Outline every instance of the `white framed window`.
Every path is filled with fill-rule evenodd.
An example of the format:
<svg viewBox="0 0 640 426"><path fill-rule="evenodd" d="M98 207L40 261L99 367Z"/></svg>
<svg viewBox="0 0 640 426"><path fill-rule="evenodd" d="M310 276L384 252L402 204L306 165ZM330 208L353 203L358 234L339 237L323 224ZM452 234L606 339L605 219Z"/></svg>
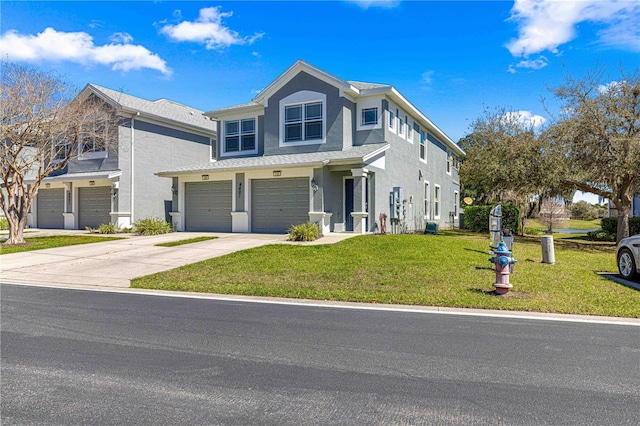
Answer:
<svg viewBox="0 0 640 426"><path fill-rule="evenodd" d="M412 143L413 141L413 133L412 124L408 116L405 118L407 130L406 136L408 141Z"/></svg>
<svg viewBox="0 0 640 426"><path fill-rule="evenodd" d="M459 210L459 193L458 191L454 191L454 221L458 218Z"/></svg>
<svg viewBox="0 0 640 426"><path fill-rule="evenodd" d="M448 150L447 153L447 159L446 170L447 174L451 175L452 169L452 154L450 150Z"/></svg>
<svg viewBox="0 0 640 426"><path fill-rule="evenodd" d="M222 139L223 143L222 150L222 155L244 154L257 152L257 132L256 117L224 121L224 135Z"/></svg>
<svg viewBox="0 0 640 426"><path fill-rule="evenodd" d="M312 102L310 103L298 104L285 106L285 127L284 142L295 142L315 140L321 140L323 137L323 106L322 102Z"/></svg>
<svg viewBox="0 0 640 426"><path fill-rule="evenodd" d="M428 181L424 181L423 203L423 209L424 219L426 220L430 220L431 218L431 202L430 185Z"/></svg>
<svg viewBox="0 0 640 426"><path fill-rule="evenodd" d="M404 122L402 118L398 115L398 135L402 137L404 137Z"/></svg>
<svg viewBox="0 0 640 426"><path fill-rule="evenodd" d="M440 219L440 197L441 193L439 185L434 185L433 209L435 219Z"/></svg>
<svg viewBox="0 0 640 426"><path fill-rule="evenodd" d="M427 162L427 153L426 136L425 134L422 130L419 135L419 157L421 161Z"/></svg>
<svg viewBox="0 0 640 426"><path fill-rule="evenodd" d="M326 95L320 93L309 91L301 91L288 96L280 101L280 137L279 139L281 147L299 145L319 144L325 142L326 126Z"/></svg>
<svg viewBox="0 0 640 426"><path fill-rule="evenodd" d="M107 157L107 151L106 147L108 142L108 117L95 119L88 128L84 129L85 132L81 139L80 143L78 147L79 151L79 159L83 160L105 158Z"/></svg>
<svg viewBox="0 0 640 426"><path fill-rule="evenodd" d="M378 110L377 106L372 108L363 108L361 112L361 126L375 125L379 124L378 123Z"/></svg>
<svg viewBox="0 0 640 426"><path fill-rule="evenodd" d="M395 133L395 119L394 112L390 109L388 112L389 123L388 121L389 128L391 132Z"/></svg>

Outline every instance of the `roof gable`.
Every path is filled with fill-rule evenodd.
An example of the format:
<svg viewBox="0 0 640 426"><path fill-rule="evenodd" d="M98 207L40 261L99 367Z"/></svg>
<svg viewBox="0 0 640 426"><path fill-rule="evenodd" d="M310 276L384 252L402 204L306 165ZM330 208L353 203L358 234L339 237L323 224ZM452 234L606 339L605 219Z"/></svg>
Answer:
<svg viewBox="0 0 640 426"><path fill-rule="evenodd" d="M253 98L253 102L261 104L265 104L270 96L275 93L298 74L303 71L310 75L338 88L342 97L344 93L354 96L359 94L360 90L349 82L332 75L301 60L298 60L257 95Z"/></svg>
<svg viewBox="0 0 640 426"><path fill-rule="evenodd" d="M215 124L207 117L203 115L203 111L166 99L159 99L154 101L150 101L121 92L103 87L93 84L88 84L79 96L86 96L90 93L93 93L101 99L114 107L131 114L137 114L161 121L170 122L176 125L199 128L208 132L215 132Z"/></svg>

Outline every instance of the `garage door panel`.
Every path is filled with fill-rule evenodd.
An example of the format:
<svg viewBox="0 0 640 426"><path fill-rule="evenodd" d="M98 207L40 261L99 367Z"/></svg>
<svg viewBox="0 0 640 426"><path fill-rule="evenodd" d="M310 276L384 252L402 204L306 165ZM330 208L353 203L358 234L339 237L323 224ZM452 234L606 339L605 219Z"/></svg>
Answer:
<svg viewBox="0 0 640 426"><path fill-rule="evenodd" d="M303 223L309 220L309 187L308 178L289 178L285 179L252 180L252 232L284 233L293 225Z"/></svg>
<svg viewBox="0 0 640 426"><path fill-rule="evenodd" d="M232 220L231 216L232 204L232 181L215 181L213 182L191 182L185 184L185 228L187 231L224 232L231 232L232 228Z"/></svg>
<svg viewBox="0 0 640 426"><path fill-rule="evenodd" d="M83 229L87 227L95 228L103 224L111 222L111 187L83 187L78 189L78 219L79 229Z"/></svg>
<svg viewBox="0 0 640 426"><path fill-rule="evenodd" d="M38 191L37 202L37 227L45 229L64 229L64 219L63 215L64 209L64 189L60 188L58 189L42 189Z"/></svg>

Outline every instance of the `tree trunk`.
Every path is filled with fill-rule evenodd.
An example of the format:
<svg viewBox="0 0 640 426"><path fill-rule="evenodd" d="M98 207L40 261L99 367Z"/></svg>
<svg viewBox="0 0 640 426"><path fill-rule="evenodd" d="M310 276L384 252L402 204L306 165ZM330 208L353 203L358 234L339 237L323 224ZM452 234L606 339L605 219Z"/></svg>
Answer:
<svg viewBox="0 0 640 426"><path fill-rule="evenodd" d="M6 244L25 244L24 235L24 229L26 226L26 215L21 218L17 217L18 215L12 212L7 216L7 220L9 224L9 237L6 242Z"/></svg>
<svg viewBox="0 0 640 426"><path fill-rule="evenodd" d="M622 197L622 199L614 201L618 213L616 242L619 242L620 240L629 236L629 216L631 208L631 202L627 198L629 197Z"/></svg>

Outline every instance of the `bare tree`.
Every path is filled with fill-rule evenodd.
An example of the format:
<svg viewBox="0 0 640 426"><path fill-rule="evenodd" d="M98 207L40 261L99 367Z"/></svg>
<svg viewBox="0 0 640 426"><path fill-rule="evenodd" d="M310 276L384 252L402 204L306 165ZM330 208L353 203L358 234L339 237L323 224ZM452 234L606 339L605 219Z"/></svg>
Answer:
<svg viewBox="0 0 640 426"><path fill-rule="evenodd" d="M563 86L554 89L554 94L563 104L562 115L549 130L549 135L563 151L565 157L562 183L565 187L595 194L611 200L618 210L617 241L629 235L629 226L628 222L633 194L640 192L640 75L637 69L633 75L626 75L623 71L617 81L608 80L605 85L602 71L592 72L579 79L567 77Z"/></svg>
<svg viewBox="0 0 640 426"><path fill-rule="evenodd" d="M44 179L53 173L64 170L70 161L81 156L88 151L104 149L114 128L110 112L106 111L104 102L92 96L78 97L74 88L60 77L52 73L35 68L3 62L0 89L0 152L2 188L0 203L9 224L8 244L24 243L23 234L30 208Z"/></svg>
<svg viewBox="0 0 640 426"><path fill-rule="evenodd" d="M539 216L542 222L546 226L546 230L549 234L553 232L553 228L563 225L567 220L569 215L564 203L559 198L555 197L553 198L548 198L542 201Z"/></svg>

